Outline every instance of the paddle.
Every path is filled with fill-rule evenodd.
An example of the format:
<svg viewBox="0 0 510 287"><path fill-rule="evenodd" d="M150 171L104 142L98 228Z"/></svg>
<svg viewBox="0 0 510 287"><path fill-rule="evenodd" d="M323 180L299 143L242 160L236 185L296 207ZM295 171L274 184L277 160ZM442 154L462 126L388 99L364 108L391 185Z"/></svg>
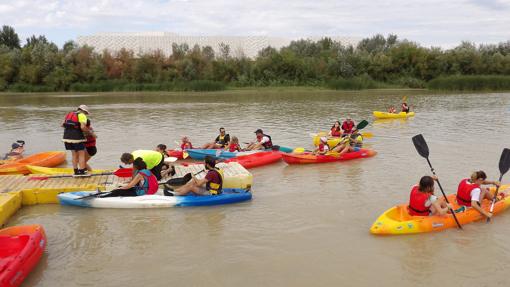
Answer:
<svg viewBox="0 0 510 287"><path fill-rule="evenodd" d="M502 178L505 173L510 169L510 149L505 148L502 153L500 158L499 165L500 174L499 181L501 183ZM500 186L497 186L491 205L490 209L490 213L492 213L494 209L494 207ZM491 218L487 218L487 223L489 223Z"/></svg>
<svg viewBox="0 0 510 287"><path fill-rule="evenodd" d="M429 166L433 175L436 175L434 168L433 168L429 159L429 149L427 144L422 134L421 134L414 136L412 139L414 145L417 151L420 155L426 159ZM449 208L452 215L459 229L463 229L459 222L452 208ZM439 181L438 179L437 181L438 185L447 203L449 204L449 202Z"/></svg>
<svg viewBox="0 0 510 287"><path fill-rule="evenodd" d="M126 178L132 176L132 168L119 168L119 169L113 172L101 173L96 174L92 174L89 176L93 176L114 175L120 177ZM73 175L59 175L57 176L39 176L29 177L28 181L29 180L41 180L39 181L55 178L61 178L76 177Z"/></svg>
<svg viewBox="0 0 510 287"><path fill-rule="evenodd" d="M192 177L197 175L205 171L206 170L202 170L192 175L190 174L192 173L188 173L184 176L179 178L173 178L163 183L159 183L160 185L163 184L167 184L173 186L178 186L186 184L186 183L192 179Z"/></svg>

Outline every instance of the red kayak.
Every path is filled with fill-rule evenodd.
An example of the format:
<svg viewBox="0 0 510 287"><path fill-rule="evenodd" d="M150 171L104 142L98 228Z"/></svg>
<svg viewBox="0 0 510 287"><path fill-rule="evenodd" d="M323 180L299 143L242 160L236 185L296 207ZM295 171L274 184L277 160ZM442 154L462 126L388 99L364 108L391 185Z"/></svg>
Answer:
<svg viewBox="0 0 510 287"><path fill-rule="evenodd" d="M46 245L46 236L43 227L39 225L30 225L26 226L16 226L7 228L0 230L0 286L5 287L19 286L41 258Z"/></svg>
<svg viewBox="0 0 510 287"><path fill-rule="evenodd" d="M306 153L294 154L296 153L288 154L282 154L282 159L288 164L302 164L325 163L350 160L360 158L364 158L371 157L377 154L375 150L361 149L358 151L346 153L340 156L336 152L336 154L331 153L326 155L315 155L311 153Z"/></svg>
<svg viewBox="0 0 510 287"><path fill-rule="evenodd" d="M181 150L167 150L167 155L170 157L175 157L179 159L183 159L183 151Z"/></svg>
<svg viewBox="0 0 510 287"><path fill-rule="evenodd" d="M247 169L266 165L274 163L279 161L282 157L282 153L278 151L271 151L269 152L259 152L247 155L238 156L227 160L224 162L237 162L245 168Z"/></svg>

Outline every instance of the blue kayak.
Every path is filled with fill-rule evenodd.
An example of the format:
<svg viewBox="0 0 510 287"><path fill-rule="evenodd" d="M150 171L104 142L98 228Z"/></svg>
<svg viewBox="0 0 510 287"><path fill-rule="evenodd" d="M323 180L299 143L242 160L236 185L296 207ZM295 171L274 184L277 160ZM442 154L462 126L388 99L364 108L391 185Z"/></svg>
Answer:
<svg viewBox="0 0 510 287"><path fill-rule="evenodd" d="M203 206L220 205L234 203L251 200L252 196L250 191L243 189L224 189L220 195L205 195L201 196L197 195L175 196L153 195L147 195L131 197L111 197L103 198L91 197L80 199L80 198L94 194L98 192L77 191L79 192L62 193L58 195L59 202L63 205L98 208L162 208L184 206Z"/></svg>
<svg viewBox="0 0 510 287"><path fill-rule="evenodd" d="M264 150L247 151L239 152L231 152L223 150L217 149L188 149L186 151L192 159L199 160L204 160L207 155L209 155L217 158L224 159L234 158L234 157L247 155L263 151L271 151L270 149ZM294 149L286 147L278 146L280 151L286 153L292 153Z"/></svg>

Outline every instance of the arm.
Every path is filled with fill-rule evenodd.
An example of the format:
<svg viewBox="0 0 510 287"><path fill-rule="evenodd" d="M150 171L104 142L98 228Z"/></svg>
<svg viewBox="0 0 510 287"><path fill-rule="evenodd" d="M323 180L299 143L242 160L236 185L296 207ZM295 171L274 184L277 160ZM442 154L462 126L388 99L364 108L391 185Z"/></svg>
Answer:
<svg viewBox="0 0 510 287"><path fill-rule="evenodd" d="M489 184L497 186L499 186L502 184L498 181L492 181L484 180L483 184L489 185Z"/></svg>
<svg viewBox="0 0 510 287"><path fill-rule="evenodd" d="M143 176L141 174L137 174L131 181L130 183L125 186L124 186L119 189L129 189L135 186L136 185L142 180Z"/></svg>
<svg viewBox="0 0 510 287"><path fill-rule="evenodd" d="M483 209L478 205L478 201L471 201L472 205L473 208L483 215L488 218L490 218L492 217L492 213L488 212Z"/></svg>

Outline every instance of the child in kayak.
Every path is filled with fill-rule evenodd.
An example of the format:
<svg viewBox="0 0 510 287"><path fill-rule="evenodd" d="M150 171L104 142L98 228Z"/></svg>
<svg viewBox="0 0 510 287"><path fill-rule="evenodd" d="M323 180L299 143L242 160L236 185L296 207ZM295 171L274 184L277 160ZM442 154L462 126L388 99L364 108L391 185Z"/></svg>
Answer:
<svg viewBox="0 0 510 287"><path fill-rule="evenodd" d="M438 181L436 176L423 176L420 180L419 184L415 185L412 189L410 195L410 199L409 203L408 208L409 215L414 216L446 215L451 206L443 198L439 198L434 195L434 181Z"/></svg>
<svg viewBox="0 0 510 287"><path fill-rule="evenodd" d="M223 178L223 172L219 169L215 167L216 161L213 157L209 155L205 157L205 169L207 172L206 176L202 179L198 179L193 176L191 180L184 185L178 188L173 191L169 189L165 189L164 194L168 196L182 196L191 193L198 195L217 195L221 194L222 190Z"/></svg>
<svg viewBox="0 0 510 287"><path fill-rule="evenodd" d="M181 140L181 144L180 146L181 150L189 149L193 149L193 148L192 144L190 140L187 136L183 136Z"/></svg>
<svg viewBox="0 0 510 287"><path fill-rule="evenodd" d="M237 137L235 136L234 135L229 143L228 148L227 148L229 152L240 152L242 151L240 145L239 146L239 141Z"/></svg>
<svg viewBox="0 0 510 287"><path fill-rule="evenodd" d="M147 167L146 163L144 162L142 158L139 157L134 160L133 165L134 176L130 183L125 186L118 189L113 190L109 193L103 194L98 195L98 197L118 197L120 196L129 197L145 195L150 195L156 193L158 189L158 182L156 178Z"/></svg>
<svg viewBox="0 0 510 287"><path fill-rule="evenodd" d="M463 211L467 208L472 207L476 210L483 215L488 218L492 217L492 213L483 209L481 206L481 202L485 199L492 200L494 196L487 187L482 187L482 185L486 185L490 184L492 185L499 186L501 182L497 181L490 181L486 180L487 177L485 171L477 171L472 174L470 178L463 179L459 184L456 198L458 204L462 206L462 207L456 211ZM500 192L501 197L505 197L505 193Z"/></svg>
<svg viewBox="0 0 510 287"><path fill-rule="evenodd" d="M330 133L329 131L328 136L333 137L341 137L342 133L340 126L340 122L339 121L335 121L334 125L331 128Z"/></svg>
<svg viewBox="0 0 510 287"><path fill-rule="evenodd" d="M396 108L393 106L392 106L388 109L388 113L392 113L395 114L396 112Z"/></svg>
<svg viewBox="0 0 510 287"><path fill-rule="evenodd" d="M321 137L320 139L320 143L316 149L314 150L314 154L319 155L324 155L330 151L328 143L327 145L327 140L329 140L325 137Z"/></svg>
<svg viewBox="0 0 510 287"><path fill-rule="evenodd" d="M10 152L5 154L3 160L9 161L14 160L18 160L23 158L24 148L25 141L19 140L17 142L12 144Z"/></svg>
<svg viewBox="0 0 510 287"><path fill-rule="evenodd" d="M402 112L408 113L410 112L410 108L405 101L404 103L403 101L401 108L402 106Z"/></svg>

